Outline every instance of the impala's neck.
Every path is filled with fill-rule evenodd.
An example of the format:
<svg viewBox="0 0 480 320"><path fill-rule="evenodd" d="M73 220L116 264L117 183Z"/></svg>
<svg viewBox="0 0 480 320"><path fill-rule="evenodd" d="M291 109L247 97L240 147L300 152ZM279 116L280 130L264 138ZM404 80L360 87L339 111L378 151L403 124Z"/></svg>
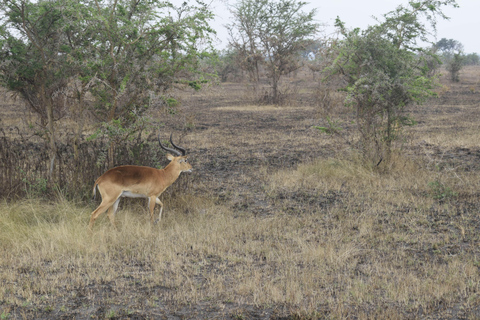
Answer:
<svg viewBox="0 0 480 320"><path fill-rule="evenodd" d="M165 168L159 169L160 173L161 171L162 179L168 187L169 186L175 182L178 178L181 172L182 172L178 165L179 164L174 163L174 161L171 161Z"/></svg>

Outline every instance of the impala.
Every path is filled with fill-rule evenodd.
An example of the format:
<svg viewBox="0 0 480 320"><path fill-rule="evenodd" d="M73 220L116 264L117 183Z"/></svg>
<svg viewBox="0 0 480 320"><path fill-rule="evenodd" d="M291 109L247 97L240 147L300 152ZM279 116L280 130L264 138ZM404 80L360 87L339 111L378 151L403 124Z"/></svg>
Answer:
<svg viewBox="0 0 480 320"><path fill-rule="evenodd" d="M97 187L102 197L102 203L92 212L88 228L92 229L94 223L98 216L108 209L107 215L115 228L115 214L121 197L142 198L148 198L151 222L154 223L154 212L155 204L160 204L160 211L157 223L161 218L163 209L163 205L159 197L170 185L174 183L182 172L191 172L192 167L187 161L186 150L174 144L171 135L169 140L176 150L163 146L158 136L158 141L162 149L168 152L166 157L171 161L164 169L158 169L142 166L126 165L113 168L107 171L95 181L93 190L94 198Z"/></svg>

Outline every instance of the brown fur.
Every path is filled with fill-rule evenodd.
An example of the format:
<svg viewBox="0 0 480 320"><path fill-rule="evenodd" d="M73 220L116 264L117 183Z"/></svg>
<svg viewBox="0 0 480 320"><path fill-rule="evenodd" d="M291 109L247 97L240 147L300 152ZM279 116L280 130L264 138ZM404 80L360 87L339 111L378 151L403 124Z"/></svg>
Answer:
<svg viewBox="0 0 480 320"><path fill-rule="evenodd" d="M187 156L182 156L174 157L168 153L167 158L172 161L163 169L157 169L149 167L128 165L113 168L107 171L95 181L93 193L97 186L102 198L101 204L92 213L88 228L92 229L94 223L100 214L104 212L108 209L108 216L112 224L115 226L114 215L120 198L124 192L129 192L137 195L137 197L144 197L149 199L149 205L151 220L152 224L154 221L154 208L156 203L160 205L159 221L163 210L163 204L158 198L170 185L174 183L179 176L181 172L189 171L193 168L187 161Z"/></svg>

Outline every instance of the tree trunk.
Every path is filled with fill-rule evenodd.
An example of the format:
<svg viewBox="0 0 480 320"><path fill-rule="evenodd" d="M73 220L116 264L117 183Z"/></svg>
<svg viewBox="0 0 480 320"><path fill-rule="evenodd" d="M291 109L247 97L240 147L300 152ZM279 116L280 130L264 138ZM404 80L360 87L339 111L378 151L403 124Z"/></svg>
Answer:
<svg viewBox="0 0 480 320"><path fill-rule="evenodd" d="M108 167L109 169L114 167L114 158L115 142L115 138L109 137L109 141L108 158ZM115 113L117 106L117 97L115 96L113 105L112 106L109 113L108 122L111 122L115 117Z"/></svg>
<svg viewBox="0 0 480 320"><path fill-rule="evenodd" d="M49 145L49 159L48 180L51 187L56 180L55 173L55 160L57 151L56 148L55 127L54 124L53 103L51 97L47 97L47 94L43 83L41 89L42 90L43 102L46 109L47 117L47 134Z"/></svg>
<svg viewBox="0 0 480 320"><path fill-rule="evenodd" d="M272 78L273 82L272 85L273 95L272 100L273 98L273 103L276 104L279 102L278 99L278 82L279 78L277 74L277 71L275 66L273 66L272 71Z"/></svg>
<svg viewBox="0 0 480 320"><path fill-rule="evenodd" d="M77 125L76 129L74 133L73 145L74 149L74 164L75 164L73 181L75 184L79 182L80 168L79 163L80 165L80 155L79 148L81 133L82 135L85 120L84 113L84 93L83 89L79 93L78 100L78 104L74 114L76 114L77 122L76 120Z"/></svg>
<svg viewBox="0 0 480 320"><path fill-rule="evenodd" d="M384 159L387 163L390 162L391 156L392 147L392 143L395 138L396 129L395 126L395 118L396 118L394 106L390 105L386 107L387 117L387 125L385 142Z"/></svg>

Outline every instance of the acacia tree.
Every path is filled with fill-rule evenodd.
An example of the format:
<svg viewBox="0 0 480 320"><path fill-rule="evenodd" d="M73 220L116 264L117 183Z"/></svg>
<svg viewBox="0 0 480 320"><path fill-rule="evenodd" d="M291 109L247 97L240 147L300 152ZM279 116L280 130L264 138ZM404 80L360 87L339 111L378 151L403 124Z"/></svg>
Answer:
<svg viewBox="0 0 480 320"><path fill-rule="evenodd" d="M48 142L50 163L49 168L49 182L53 181L55 160L57 151L55 122L62 116L64 109L64 97L63 93L68 83L68 73L70 62L64 52L65 40L65 32L69 27L71 19L75 12L75 2L65 1L27 1L3 0L0 4L0 10L4 17L0 26L0 82L6 88L19 94L26 102L30 109L39 116L40 136Z"/></svg>
<svg viewBox="0 0 480 320"><path fill-rule="evenodd" d="M433 0L410 1L408 6L400 6L395 10L384 15L383 21L362 31L359 29L347 30L344 23L337 17L336 24L344 38L338 43L335 60L327 70L330 75L334 74L342 76L347 84L343 89L347 93L345 104L354 108L356 115L356 123L360 138L361 149L366 159L374 164L389 159L392 144L402 126L414 124L413 120L404 113L405 107L412 104L420 104L434 94L435 78L429 77L426 58L431 52L418 46L417 41L426 41L430 33L429 25L434 31L436 18L447 18L440 9L445 5L457 6L454 0L439 1ZM430 22L428 26L424 21Z"/></svg>
<svg viewBox="0 0 480 320"><path fill-rule="evenodd" d="M259 39L257 35L260 21L260 15L263 9L267 4L269 0L249 1L243 0L232 6L231 11L235 20L227 26L230 38L230 45L236 52L241 67L248 72L249 77L251 81L258 82L259 80L259 66L263 58L260 49Z"/></svg>
<svg viewBox="0 0 480 320"><path fill-rule="evenodd" d="M280 99L279 84L280 78L298 69L301 65L301 52L313 41L313 37L317 31L319 25L313 22L315 10L305 13L301 11L307 2L298 2L295 0L281 0L278 2L269 2L267 6L262 13L260 26L258 34L262 47L266 65L267 75L270 78L272 87L272 99L274 103L278 103Z"/></svg>
<svg viewBox="0 0 480 320"><path fill-rule="evenodd" d="M200 50L200 41L209 41L209 35L214 31L208 27L208 20L213 17L205 5L191 6L185 2L179 7L174 7L170 2L143 0L120 0L102 1L94 0L85 3L90 8L90 24L95 26L96 32L93 36L88 59L88 76L81 79L86 81L94 77L96 83L91 90L95 103L95 114L100 122L104 124L100 132L107 136L110 142L108 153L109 168L114 165L114 153L115 145L139 129L143 129L142 116L149 108L167 103L166 91L174 84L183 84L197 87L202 75L197 67L199 60L206 51Z"/></svg>
<svg viewBox="0 0 480 320"><path fill-rule="evenodd" d="M241 52L245 52L245 58L251 58L258 75L258 63L264 65L272 88L271 99L274 104L280 102L279 82L282 76L297 70L301 65L301 53L313 40L319 26L314 20L315 10L306 13L301 10L307 3L295 0L264 0L260 1L254 0L240 0L232 10L235 22L229 26L230 30L230 42L232 46Z"/></svg>

